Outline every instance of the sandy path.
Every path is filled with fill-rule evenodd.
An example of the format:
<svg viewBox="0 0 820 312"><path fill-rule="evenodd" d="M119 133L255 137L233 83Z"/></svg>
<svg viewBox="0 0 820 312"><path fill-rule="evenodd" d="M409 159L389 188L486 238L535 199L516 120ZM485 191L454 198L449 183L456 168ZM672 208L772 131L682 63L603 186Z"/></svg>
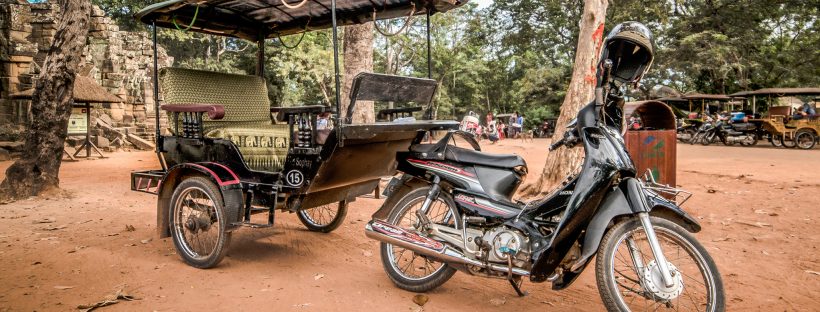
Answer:
<svg viewBox="0 0 820 312"><path fill-rule="evenodd" d="M365 197L353 203L344 226L332 234L319 234L306 231L293 214L278 213L274 229L241 230L235 234L228 255L219 267L209 270L192 269L180 261L169 239L156 239L154 196L129 191L129 171L157 167L153 153L113 153L109 159L64 163L61 186L72 194L71 199L28 199L0 208L0 311L75 310L76 305L94 302L122 287L142 300L117 304L103 309L114 311L195 311L250 309L309 311L354 310L378 308L388 311L406 311L415 309L411 294L394 287L383 272L378 256L378 244L365 238L362 226L382 201ZM679 145L678 183L696 194L685 208L702 222L705 230L697 235L715 258L723 276L730 310L813 310L820 306L820 281L817 245L820 235L817 229L820 183L817 179L820 167L803 165L820 160L820 149L805 151L757 147L753 148ZM575 284L563 292L552 292L548 284L524 283L531 296L518 299L506 281L481 279L460 273L442 287L429 294L430 300L423 308L428 311L602 310L591 269ZM546 139L528 143L507 140L484 149L495 152L514 152L525 156L532 172L540 172L546 156ZM54 218L54 223L33 223L44 218ZM11 162L0 162L2 173ZM136 231L126 231L126 225L132 225Z"/></svg>

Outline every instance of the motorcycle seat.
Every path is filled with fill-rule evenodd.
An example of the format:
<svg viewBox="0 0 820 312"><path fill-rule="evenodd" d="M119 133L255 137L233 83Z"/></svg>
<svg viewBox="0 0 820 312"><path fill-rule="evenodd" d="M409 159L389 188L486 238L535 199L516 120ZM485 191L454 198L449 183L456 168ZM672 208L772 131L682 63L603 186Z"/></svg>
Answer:
<svg viewBox="0 0 820 312"><path fill-rule="evenodd" d="M462 148L450 145L446 147L444 154L444 159L456 162L478 165L483 166L510 169L521 166L526 167L526 161L521 157L514 154L493 154L476 151L475 150ZM410 151L417 153L430 153L436 148L435 144L419 144L412 147Z"/></svg>

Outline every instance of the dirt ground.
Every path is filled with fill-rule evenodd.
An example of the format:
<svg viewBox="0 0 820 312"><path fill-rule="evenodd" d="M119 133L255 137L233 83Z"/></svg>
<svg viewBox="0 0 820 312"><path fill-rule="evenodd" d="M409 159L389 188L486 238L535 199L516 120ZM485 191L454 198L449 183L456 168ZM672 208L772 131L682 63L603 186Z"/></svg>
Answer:
<svg viewBox="0 0 820 312"><path fill-rule="evenodd" d="M171 239L157 239L155 225L156 197L129 191L129 171L158 167L152 152L109 154L110 158L62 164L61 187L69 192L67 198L33 198L0 207L0 311L75 311L78 305L93 303L121 290L139 299L102 308L108 311L202 311L238 310L321 311L377 309L388 311L418 311L412 300L414 294L395 288L384 273L378 255L378 244L364 237L363 224L382 202L366 197L352 203L345 224L332 234L320 234L306 231L294 214L278 213L274 228L257 230L243 229L234 234L227 258L216 268L202 271L185 265L175 253ZM697 236L716 260L727 291L729 311L820 310L820 232L816 228L820 214L819 149L809 150L678 145L678 184L695 195L683 208L701 220L704 230ZM550 284L523 284L530 295L519 299L506 281L482 279L460 273L443 286L427 295L430 301L422 308L428 311L590 311L603 309L594 280L594 272L590 269L569 289L559 292L550 290ZM542 171L549 141L536 139L532 144L509 140L484 148L490 152L515 152L525 157L533 173ZM0 179L7 168L11 162L0 162Z"/></svg>

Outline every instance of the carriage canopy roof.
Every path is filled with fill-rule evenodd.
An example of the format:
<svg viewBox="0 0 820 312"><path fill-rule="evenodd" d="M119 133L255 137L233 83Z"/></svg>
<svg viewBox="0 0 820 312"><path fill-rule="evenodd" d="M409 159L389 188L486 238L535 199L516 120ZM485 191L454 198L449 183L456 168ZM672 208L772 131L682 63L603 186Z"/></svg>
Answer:
<svg viewBox="0 0 820 312"><path fill-rule="evenodd" d="M766 88L753 91L744 91L736 93L729 95L735 97L746 97L755 95L758 96L764 96L769 95L780 96L803 95L820 95L820 88L813 88L807 87L805 88Z"/></svg>
<svg viewBox="0 0 820 312"><path fill-rule="evenodd" d="M144 23L150 24L155 20L157 26L167 28L179 28L202 33L240 38L255 41L261 38L270 38L332 27L331 0L168 0L149 6L136 13L136 17ZM429 13L445 12L467 3L470 0L336 0L336 20L339 26L366 23L374 19L381 20Z"/></svg>

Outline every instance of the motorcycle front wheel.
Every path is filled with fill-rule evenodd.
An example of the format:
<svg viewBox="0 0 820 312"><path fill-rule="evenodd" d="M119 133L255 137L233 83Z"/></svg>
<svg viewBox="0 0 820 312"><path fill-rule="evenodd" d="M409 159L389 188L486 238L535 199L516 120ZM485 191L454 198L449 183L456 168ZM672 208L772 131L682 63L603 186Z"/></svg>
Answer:
<svg viewBox="0 0 820 312"><path fill-rule="evenodd" d="M654 217L650 218L659 243L668 263L673 282L671 287L666 286L661 277L660 269L652 253L643 225L636 216L619 222L605 236L598 251L596 263L596 275L598 288L604 304L608 311L662 310L675 311L725 311L725 296L721 278L714 262L705 249L688 231L668 220Z"/></svg>
<svg viewBox="0 0 820 312"><path fill-rule="evenodd" d="M415 292L426 292L442 285L454 275L457 269L431 258L417 254L413 251L386 243L381 243L380 248L382 264L391 281L398 287L405 290ZM391 224L412 232L417 232L416 228L420 222L416 213L421 209L431 187L421 187L410 192L401 199L390 212L387 221ZM451 197L443 190L436 199L430 205L425 213L428 219L433 223L452 227L456 229L461 229L458 212L455 204Z"/></svg>

